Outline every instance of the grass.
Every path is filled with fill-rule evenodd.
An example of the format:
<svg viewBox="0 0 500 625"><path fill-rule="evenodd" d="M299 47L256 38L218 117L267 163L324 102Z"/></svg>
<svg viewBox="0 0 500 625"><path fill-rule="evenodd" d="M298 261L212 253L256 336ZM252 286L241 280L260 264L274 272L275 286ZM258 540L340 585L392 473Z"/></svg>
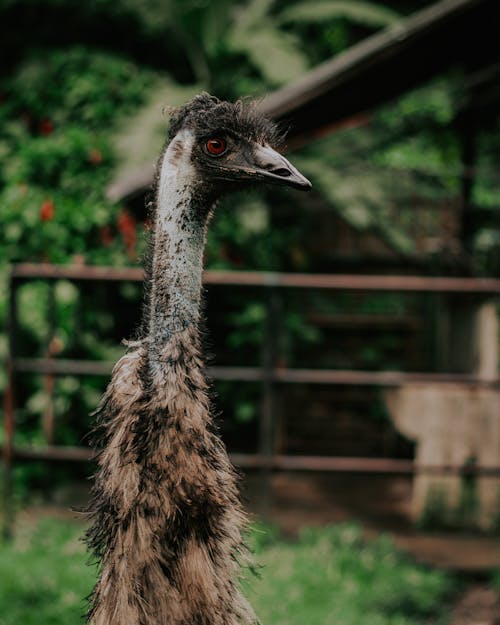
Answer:
<svg viewBox="0 0 500 625"><path fill-rule="evenodd" d="M251 538L258 562L262 567L258 578L245 582L247 593L264 625L331 625L415 625L424 623L431 616L434 623L443 616L443 603L454 587L454 580L447 574L419 566L397 551L388 539L382 538L365 543L359 525L350 524L304 531L295 542L286 542L271 530L256 528ZM96 569L86 566L87 556L79 538L83 531L81 525L53 519L44 519L35 528L24 526L18 531L14 542L0 546L0 625L71 625L81 623L85 607L84 597L90 592Z"/></svg>

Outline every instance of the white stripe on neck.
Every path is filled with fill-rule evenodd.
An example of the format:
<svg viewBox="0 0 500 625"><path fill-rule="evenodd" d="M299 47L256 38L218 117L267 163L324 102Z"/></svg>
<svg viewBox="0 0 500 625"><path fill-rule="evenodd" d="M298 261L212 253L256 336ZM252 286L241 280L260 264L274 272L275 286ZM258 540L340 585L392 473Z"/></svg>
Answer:
<svg viewBox="0 0 500 625"><path fill-rule="evenodd" d="M165 152L161 166L158 189L152 273L150 323L150 340L153 345L157 340L160 350L170 334L193 323L198 324L200 302L203 252L205 243L205 225L192 216L192 202L196 179L196 171L191 162L191 154L195 138L189 130L184 129L175 136Z"/></svg>
<svg viewBox="0 0 500 625"><path fill-rule="evenodd" d="M175 236L175 223L171 218L173 212L179 204L185 204L189 202L195 177L195 170L191 162L191 153L195 138L189 130L183 129L173 138L164 154L162 162L159 181L157 226L160 225L164 231L170 232Z"/></svg>

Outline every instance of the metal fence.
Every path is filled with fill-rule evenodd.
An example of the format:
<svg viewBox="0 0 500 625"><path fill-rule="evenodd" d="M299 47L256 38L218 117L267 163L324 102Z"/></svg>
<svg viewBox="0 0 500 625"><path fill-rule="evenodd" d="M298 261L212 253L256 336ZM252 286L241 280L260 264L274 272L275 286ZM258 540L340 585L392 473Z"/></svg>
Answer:
<svg viewBox="0 0 500 625"><path fill-rule="evenodd" d="M280 298L282 289L354 291L445 293L467 296L500 295L500 279L405 276L306 274L293 274L254 272L208 271L204 273L204 285L257 287L266 291L265 301L267 308L262 362L260 367L207 367L207 375L216 380L249 381L261 383L258 447L257 454L230 454L234 463L243 468L256 468L263 471L263 476L276 469L289 470L411 474L420 468L411 460L382 458L285 455L277 453L274 418L278 387L293 384L364 385L387 387L413 382L440 384L458 383L463 385L500 387L500 380L484 380L472 374L442 373L413 373L397 371L370 371L323 369L292 369L281 366L280 349L277 330L280 324ZM7 374L8 382L4 398L4 413L5 443L3 447L6 511L11 508L12 463L17 460L70 461L87 461L92 459L92 451L82 447L62 447L47 443L44 447L19 447L14 445L16 401L16 377L23 372L52 376L109 375L114 364L110 362L52 358L23 358L18 353L16 343L18 328L17 292L20 285L34 279L52 282L63 279L79 283L86 281L113 282L142 282L142 269L81 266L57 266L46 264L21 264L11 267L9 286L9 314ZM473 472L500 474L500 467L471 467L435 465L425 467L425 471L444 473Z"/></svg>

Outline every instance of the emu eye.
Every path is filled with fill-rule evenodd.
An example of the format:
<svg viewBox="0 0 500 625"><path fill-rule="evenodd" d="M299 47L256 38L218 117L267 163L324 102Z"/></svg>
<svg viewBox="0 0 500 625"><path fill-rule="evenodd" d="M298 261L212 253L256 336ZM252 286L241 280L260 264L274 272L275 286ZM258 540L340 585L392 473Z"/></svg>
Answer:
<svg viewBox="0 0 500 625"><path fill-rule="evenodd" d="M206 149L208 153L214 156L218 156L224 153L226 149L226 141L221 138L210 138L206 143Z"/></svg>

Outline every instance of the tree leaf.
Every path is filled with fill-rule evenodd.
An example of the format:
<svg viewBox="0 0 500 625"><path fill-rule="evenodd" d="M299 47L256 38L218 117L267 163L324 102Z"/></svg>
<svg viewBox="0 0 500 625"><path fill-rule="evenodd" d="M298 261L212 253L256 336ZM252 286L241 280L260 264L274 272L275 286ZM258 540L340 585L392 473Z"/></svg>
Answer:
<svg viewBox="0 0 500 625"><path fill-rule="evenodd" d="M295 37L268 26L254 30L250 30L243 38L231 38L231 48L245 53L255 68L259 70L263 77L272 84L278 86L294 80L302 75L309 67L307 58L300 50Z"/></svg>
<svg viewBox="0 0 500 625"><path fill-rule="evenodd" d="M369 27L385 27L393 25L400 20L400 15L391 9L369 2L325 0L319 0L315 2L301 2L282 11L278 17L279 23L300 22L310 22L314 23L339 18L343 18Z"/></svg>
<svg viewBox="0 0 500 625"><path fill-rule="evenodd" d="M270 19L270 10L274 1L275 0L250 0L246 6L237 8L236 18L234 24L234 34L239 37L249 30L260 25L266 20Z"/></svg>
<svg viewBox="0 0 500 625"><path fill-rule="evenodd" d="M216 2L209 3L201 14L201 25L200 34L205 52L208 58L213 57L231 25L230 16L233 3L233 0L219 0Z"/></svg>

